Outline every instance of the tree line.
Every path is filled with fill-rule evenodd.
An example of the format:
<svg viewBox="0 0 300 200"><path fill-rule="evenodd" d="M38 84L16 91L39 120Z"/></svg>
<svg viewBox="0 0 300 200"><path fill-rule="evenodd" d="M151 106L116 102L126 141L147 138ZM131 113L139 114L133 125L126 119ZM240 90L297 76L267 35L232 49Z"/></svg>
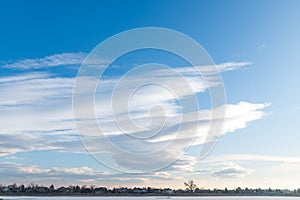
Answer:
<svg viewBox="0 0 300 200"><path fill-rule="evenodd" d="M18 185L15 183L11 185L0 185L0 194L3 195L204 195L248 195L253 196L257 195L276 196L300 196L300 189L294 190L270 189L272 188L264 189L259 188L257 189L248 188L244 188L239 187L234 189L206 189L197 187L193 180L184 183L184 189L159 188L147 187L136 187L132 188L124 187L116 187L112 188L102 187L97 187L93 185L90 186L82 185L83 186L75 185L64 186L56 188L54 185L46 186L42 186L32 183L26 186L24 184Z"/></svg>

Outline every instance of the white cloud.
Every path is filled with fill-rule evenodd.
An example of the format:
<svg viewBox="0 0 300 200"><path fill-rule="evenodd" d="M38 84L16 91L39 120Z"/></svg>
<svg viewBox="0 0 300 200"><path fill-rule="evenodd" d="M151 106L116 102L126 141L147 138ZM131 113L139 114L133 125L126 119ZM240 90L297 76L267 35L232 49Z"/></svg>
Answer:
<svg viewBox="0 0 300 200"><path fill-rule="evenodd" d="M263 117L266 113L262 110L270 105L270 103L260 104L254 104L247 102L239 102L238 104L234 105L226 105L226 114L225 123L223 129L223 134L235 131L236 130L246 127L248 122L254 121L259 119Z"/></svg>
<svg viewBox="0 0 300 200"><path fill-rule="evenodd" d="M251 62L225 62L227 63L222 63L217 65L217 67L220 72L229 71L235 70L238 69L243 68L252 64Z"/></svg>
<svg viewBox="0 0 300 200"><path fill-rule="evenodd" d="M16 105L31 104L35 106L43 104L50 101L52 99L62 99L65 97L71 97L74 78L53 77L48 73L29 73L27 74L0 78L0 93L2 98L0 100L0 106L11 106Z"/></svg>
<svg viewBox="0 0 300 200"><path fill-rule="evenodd" d="M91 185L102 186L120 186L121 183L127 186L135 186L140 185L144 186L149 185L150 179L155 180L160 182L164 180L170 181L171 180L177 180L172 177L170 173L166 172L156 172L149 174L141 174L137 175L131 174L111 173L107 172L98 172L87 166L77 167L63 168L59 167L47 168L42 168L36 165L27 165L12 163L0 162L0 180L2 180L1 184L22 183L26 185L31 183L43 185L49 185L54 183L57 187L61 185L67 186L76 184L83 185L87 184Z"/></svg>
<svg viewBox="0 0 300 200"><path fill-rule="evenodd" d="M50 169L45 168L41 168L35 165L23 165L11 163L2 163L1 162L2 166L10 166L10 169L14 169L20 173L29 175L32 174L42 174L59 175L63 174L78 175L91 175L95 174L91 168L86 166L81 167L77 168L64 168L54 167ZM5 170L6 168L4 167L0 169Z"/></svg>
<svg viewBox="0 0 300 200"><path fill-rule="evenodd" d="M295 157L277 156L264 155L250 154L232 154L228 155L224 155L220 156L210 157L202 161L205 162L221 162L244 161L259 161L272 162L291 163L300 163L300 159L299 157Z"/></svg>
<svg viewBox="0 0 300 200"><path fill-rule="evenodd" d="M200 72L200 74L205 76L206 75L210 75L216 73L221 73L226 71L230 71L244 68L252 64L251 62L224 62L226 63L215 64L217 65L203 66L185 67L180 68L175 71L177 71L184 74L184 75L191 76L198 76Z"/></svg>
<svg viewBox="0 0 300 200"><path fill-rule="evenodd" d="M228 187L250 187L255 188L259 187L263 188L267 187L276 188L286 188L293 189L298 187L299 179L298 172L300 168L300 158L296 156L281 156L271 155L249 154L227 154L229 155L209 156L203 160L198 161L195 165L196 169L200 168L206 170L196 170L192 173L195 177L201 173L201 177L205 176L209 181L207 184L211 187L224 187L225 184Z"/></svg>
<svg viewBox="0 0 300 200"><path fill-rule="evenodd" d="M26 59L2 65L2 67L6 68L19 69L34 69L50 67L64 66L71 65L80 65L81 63L87 55L88 54L84 53L78 52L80 53L67 53L55 54L41 58L30 59Z"/></svg>
<svg viewBox="0 0 300 200"><path fill-rule="evenodd" d="M253 171L252 169L248 169L244 168L239 165L235 163L228 163L227 166L223 167L222 168L212 172L212 175L218 178L243 178L243 177L252 173L253 173Z"/></svg>
<svg viewBox="0 0 300 200"><path fill-rule="evenodd" d="M23 74L14 76L10 76L2 77L0 79L0 83L2 84L16 82L20 81L24 81L38 79L46 78L50 76L50 74L46 73L32 73L28 74Z"/></svg>
<svg viewBox="0 0 300 200"><path fill-rule="evenodd" d="M117 80L116 78L109 78L101 82L101 88L96 95L96 113L100 123L107 136L120 147L130 152L146 152L156 149L160 149L172 142L177 133L178 125L182 127L185 134L177 138L179 142L171 149L165 149L160 153L164 160L160 157L143 155L140 160L135 160L133 155L129 157L104 145L99 147L99 139L91 144L98 142L94 149L95 152L108 152L118 167L146 169L156 166L161 166L165 163L174 161L179 155L185 145L194 135L196 129L197 139L194 145L203 143L210 124L211 110L194 110L181 112L181 107L175 100L199 93L221 83L214 80L208 79L208 83L204 83L192 67L178 68L174 73L182 73L183 77L171 75L165 71L153 71L136 75L128 79L125 85L120 84L119 97L115 108L117 112L111 110L111 102L109 98ZM20 152L49 149L51 150L81 153L86 153L76 133L73 121L72 102L72 95L74 78L56 77L48 73L29 73L20 75L0 78L0 107L1 113L0 140L5 142L0 147L0 157ZM227 112L223 134L247 127L247 123L261 118L264 114L263 110L268 104L254 104L246 102L235 104L225 105ZM5 65L5 67L23 69L80 64L81 60L85 55L81 53L77 54L59 54L37 59L29 59ZM124 94L127 89L135 88L138 83L142 83L146 80L153 80L164 85L171 85L176 94L176 96L166 88L157 88L157 85L145 88L128 102L131 113L131 118L126 117L128 100ZM162 121L165 120L164 131L156 136L147 140L133 140L117 127L112 114L118 115L119 122L123 124L128 134L140 136L151 134L151 128L160 126ZM184 156L168 169L192 171L195 163L194 157ZM218 65L220 71L227 71L248 65L250 63L237 63L231 62ZM132 120L141 127L128 126ZM157 109L151 110L154 106L161 105L164 110ZM207 72L211 72L211 67L206 67ZM82 99L83 110L86 106ZM144 161L151 159L151 163ZM189 83L183 87L184 82ZM180 120L183 115L184 121ZM187 90L187 86L192 88ZM149 123L153 126L148 127ZM197 126L200 121L200 127Z"/></svg>

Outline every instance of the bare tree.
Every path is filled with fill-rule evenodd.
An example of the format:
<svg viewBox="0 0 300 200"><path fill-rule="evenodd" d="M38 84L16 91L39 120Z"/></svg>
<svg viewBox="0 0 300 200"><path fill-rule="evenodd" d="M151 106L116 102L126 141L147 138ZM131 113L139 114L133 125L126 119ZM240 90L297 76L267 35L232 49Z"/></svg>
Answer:
<svg viewBox="0 0 300 200"><path fill-rule="evenodd" d="M193 180L189 180L188 182L184 182L184 184L186 188L186 190L187 190L193 193L196 187L197 187Z"/></svg>

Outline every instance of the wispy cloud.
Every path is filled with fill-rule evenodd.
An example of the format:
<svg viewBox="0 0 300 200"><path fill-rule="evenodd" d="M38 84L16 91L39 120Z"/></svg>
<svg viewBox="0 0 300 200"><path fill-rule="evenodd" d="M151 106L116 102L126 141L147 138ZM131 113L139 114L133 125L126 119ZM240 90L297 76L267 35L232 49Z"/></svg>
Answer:
<svg viewBox="0 0 300 200"><path fill-rule="evenodd" d="M172 95L169 91L155 86L145 88L141 93L137 93L128 104L133 118L129 119L124 115L128 112L127 106L117 105L117 113L111 109L110 96L118 80L115 76L101 80L101 89L96 92L95 110L102 128L109 139L128 151L137 151L146 152L152 148L158 149L173 140L176 135L176 127L181 124L185 132L184 138L176 138L184 143L196 134L196 139L194 145L203 144L210 122L211 110L192 110L180 113L180 105L174 103L176 99L183 99L188 96L206 91L209 87L213 87L221 83L209 78L205 85L197 72L197 67L183 67L174 69L180 73L192 89L188 91L183 88L180 80L164 71L152 71L134 75L129 80L126 85L122 85L120 89L121 94L128 89L135 88L138 81L145 81L149 77L154 76L166 85L172 85L177 90L177 96ZM0 105L1 113L0 140L5 141L0 148L0 156L12 155L18 152L24 152L48 149L54 151L62 151L74 153L87 153L81 143L75 130L73 121L72 100L73 85L76 77L58 77L49 73L41 73L32 72L14 76L8 76L0 78ZM249 122L259 119L265 115L263 109L269 104L257 104L246 102L240 102L236 104L223 105L227 110L225 125L222 134L228 133L246 127ZM95 152L109 152L111 157L119 167L146 169L152 166L160 166L164 163L170 161L170 163L178 157L178 152L182 151L181 147L163 150L161 156L165 158L163 163L160 157L149 157L145 156L139 161L115 151L109 147L96 145ZM67 53L58 54L38 59L28 59L4 65L9 68L29 69L80 64L85 55L84 53ZM167 122L163 133L147 140L134 141L126 136L116 125L114 121L115 114L126 126L132 119L136 123L145 127L137 131L133 129L126 133L143 135L149 132L146 125L149 121L149 111L154 105L159 105L164 109L164 113L153 110L151 118L152 123L160 122L164 116ZM171 171L182 170L192 171L196 162L194 157L184 156L173 165L167 168ZM230 62L217 65L220 71L228 71L249 65L248 61L242 63ZM120 95L117 102L128 102L124 95ZM212 72L211 67L206 66L207 73ZM144 160L152 160L151 165ZM184 121L179 120L184 115ZM83 106L86 101L82 100Z"/></svg>
<svg viewBox="0 0 300 200"><path fill-rule="evenodd" d="M41 58L37 58L20 60L19 61L7 63L1 66L5 68L20 69L26 70L27 69L34 69L52 67L62 66L73 65L80 65L81 63L87 55L88 54L80 52L78 53L67 53L55 54Z"/></svg>
<svg viewBox="0 0 300 200"><path fill-rule="evenodd" d="M217 65L217 67L220 72L229 71L235 70L238 69L243 68L252 64L251 62L225 62L227 63L222 63Z"/></svg>
<svg viewBox="0 0 300 200"><path fill-rule="evenodd" d="M237 164L233 163L230 163L226 165L228 166L223 167L220 169L212 172L212 175L218 178L241 178L254 172L252 171L254 170L250 169L244 168Z"/></svg>
<svg viewBox="0 0 300 200"><path fill-rule="evenodd" d="M32 80L37 79L47 78L51 75L48 73L42 72L44 73L31 73L21 74L13 76L9 76L3 77L0 78L0 83L2 84L16 82Z"/></svg>
<svg viewBox="0 0 300 200"><path fill-rule="evenodd" d="M212 177L215 177L217 182L222 182L227 185L231 182L235 187L243 185L248 188L252 183L254 187L259 187L262 185L268 185L268 187L297 187L298 182L295 178L295 173L296 175L300 168L300 158L296 156L280 156L272 155L250 154L226 154L224 155L214 156L210 156L203 160L198 161L195 165L195 168L201 168L199 167L206 169L199 172L196 169L193 173L197 173L205 174ZM259 178L260 183L253 181ZM239 179L238 183L235 182L235 179Z"/></svg>
<svg viewBox="0 0 300 200"><path fill-rule="evenodd" d="M146 174L139 174L138 176L133 174L112 173L105 171L101 172L93 170L93 169L87 166L75 167L63 167L43 168L36 165L27 165L11 163L0 162L0 178L4 181L0 184L10 184L14 182L19 183L28 184L35 183L42 184L46 184L46 185L55 183L56 186L63 185L68 185L79 184L83 185L88 184L111 186L123 184L127 186L137 186L137 184L142 185L149 185L150 179L159 181L166 180L170 181L175 179L169 173L165 172L157 172Z"/></svg>
<svg viewBox="0 0 300 200"><path fill-rule="evenodd" d="M292 163L299 163L300 165L300 159L299 157L295 157L277 156L264 155L252 154L232 154L228 155L225 155L207 158L207 159L202 162L226 162L245 161L260 161L273 162Z"/></svg>
<svg viewBox="0 0 300 200"><path fill-rule="evenodd" d="M176 71L177 71L190 78L194 77L199 76L199 74L208 76L212 74L226 72L224 71L229 71L245 68L253 63L249 62L223 62L225 63L215 64L217 65L199 66L193 66L177 68Z"/></svg>

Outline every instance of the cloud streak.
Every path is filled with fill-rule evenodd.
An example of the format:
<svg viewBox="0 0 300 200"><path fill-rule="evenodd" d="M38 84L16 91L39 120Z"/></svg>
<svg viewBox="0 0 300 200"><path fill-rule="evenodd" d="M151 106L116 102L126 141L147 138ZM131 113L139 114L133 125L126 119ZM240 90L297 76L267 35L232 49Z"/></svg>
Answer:
<svg viewBox="0 0 300 200"><path fill-rule="evenodd" d="M74 65L80 65L81 63L87 55L88 54L80 52L78 53L67 53L55 54L41 58L29 59L20 60L15 62L7 63L1 66L4 68L17 69L27 70L30 69L35 69L51 67L65 66Z"/></svg>
<svg viewBox="0 0 300 200"><path fill-rule="evenodd" d="M0 175L1 180L5 180L0 184L10 184L14 182L19 183L28 184L35 183L49 185L55 183L56 186L63 185L69 185L80 184L82 185L89 184L105 186L112 186L120 184L123 184L127 186L136 186L136 184L143 185L148 185L150 180L162 181L167 180L175 180L169 173L165 172L157 172L149 174L139 174L138 176L133 174L129 174L111 173L106 171L102 172L96 171L91 168L87 166L65 168L65 167L42 168L36 165L26 165L13 163L1 162L0 167L1 174Z"/></svg>
<svg viewBox="0 0 300 200"><path fill-rule="evenodd" d="M244 176L252 174L254 170L250 169L248 169L244 168L237 164L233 163L230 163L226 165L228 166L223 167L220 169L212 172L212 175L217 178L243 178Z"/></svg>

